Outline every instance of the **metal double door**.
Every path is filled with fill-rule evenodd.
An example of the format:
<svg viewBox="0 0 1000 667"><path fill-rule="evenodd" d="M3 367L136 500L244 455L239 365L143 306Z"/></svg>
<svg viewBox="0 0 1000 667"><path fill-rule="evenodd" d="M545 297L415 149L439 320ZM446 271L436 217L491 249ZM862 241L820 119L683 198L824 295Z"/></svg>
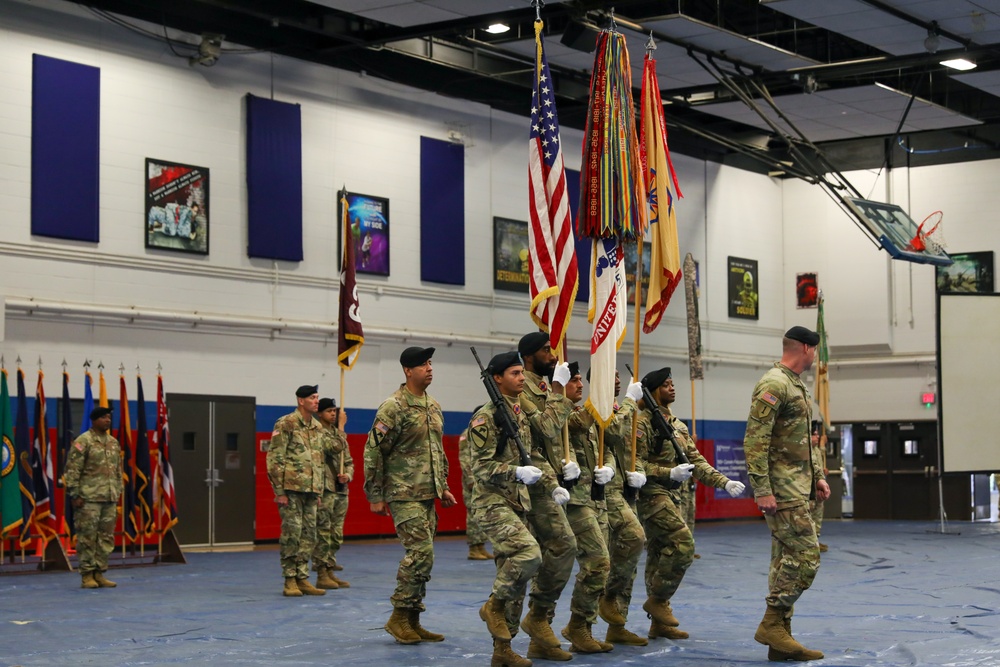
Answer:
<svg viewBox="0 0 1000 667"><path fill-rule="evenodd" d="M255 495L255 398L182 394L167 394L167 404L169 412L171 459L174 473L179 522L174 530L178 540L184 546L209 546L253 543L254 537Z"/></svg>

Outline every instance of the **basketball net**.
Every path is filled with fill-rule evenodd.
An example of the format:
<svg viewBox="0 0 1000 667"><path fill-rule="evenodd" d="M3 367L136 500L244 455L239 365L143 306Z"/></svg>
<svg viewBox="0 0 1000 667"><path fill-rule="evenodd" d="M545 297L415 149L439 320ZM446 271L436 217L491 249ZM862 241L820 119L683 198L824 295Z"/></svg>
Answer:
<svg viewBox="0 0 1000 667"><path fill-rule="evenodd" d="M927 216L918 226L916 235L910 241L908 250L938 255L944 254L947 244L945 239L942 225L943 221L943 212L935 211Z"/></svg>

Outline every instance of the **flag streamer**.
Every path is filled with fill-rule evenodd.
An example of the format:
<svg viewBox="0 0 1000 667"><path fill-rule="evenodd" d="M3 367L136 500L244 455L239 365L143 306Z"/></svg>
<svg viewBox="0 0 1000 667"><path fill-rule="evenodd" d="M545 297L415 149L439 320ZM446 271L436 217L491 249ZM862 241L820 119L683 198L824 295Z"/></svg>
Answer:
<svg viewBox="0 0 1000 667"><path fill-rule="evenodd" d="M687 322L690 380L704 379L704 373L702 361L702 349L697 286L696 281L696 275L697 271L695 262L691 253L687 253L683 265L687 313Z"/></svg>

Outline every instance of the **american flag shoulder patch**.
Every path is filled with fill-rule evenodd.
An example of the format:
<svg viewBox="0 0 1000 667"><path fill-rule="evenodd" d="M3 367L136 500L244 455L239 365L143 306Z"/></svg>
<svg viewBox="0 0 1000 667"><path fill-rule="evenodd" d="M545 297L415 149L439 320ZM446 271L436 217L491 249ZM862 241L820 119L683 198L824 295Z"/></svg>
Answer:
<svg viewBox="0 0 1000 667"><path fill-rule="evenodd" d="M279 435L279 431L278 430L274 430L271 435L272 435L272 438L276 437Z"/></svg>
<svg viewBox="0 0 1000 667"><path fill-rule="evenodd" d="M387 425L380 421L377 421L373 427L374 429L379 431L380 433L385 434L388 432L389 428Z"/></svg>
<svg viewBox="0 0 1000 667"><path fill-rule="evenodd" d="M74 445L80 452L84 451L84 447L82 443L78 442L75 442Z"/></svg>
<svg viewBox="0 0 1000 667"><path fill-rule="evenodd" d="M486 418L482 416L475 418L469 428L475 428L482 425L486 422Z"/></svg>
<svg viewBox="0 0 1000 667"><path fill-rule="evenodd" d="M760 397L760 399L768 403L773 406L778 402L778 398L769 392L764 392Z"/></svg>

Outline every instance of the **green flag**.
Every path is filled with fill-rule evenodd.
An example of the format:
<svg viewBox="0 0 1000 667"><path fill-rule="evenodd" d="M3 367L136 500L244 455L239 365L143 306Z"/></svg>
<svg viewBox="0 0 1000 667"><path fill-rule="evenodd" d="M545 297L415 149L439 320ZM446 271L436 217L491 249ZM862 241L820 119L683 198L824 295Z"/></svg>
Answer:
<svg viewBox="0 0 1000 667"><path fill-rule="evenodd" d="M4 535L9 531L15 529L20 526L22 522L21 501L17 465L17 458L15 454L13 422L6 371L4 368L0 382L0 433L2 433L2 459L0 459L0 523L1 528L0 533Z"/></svg>

